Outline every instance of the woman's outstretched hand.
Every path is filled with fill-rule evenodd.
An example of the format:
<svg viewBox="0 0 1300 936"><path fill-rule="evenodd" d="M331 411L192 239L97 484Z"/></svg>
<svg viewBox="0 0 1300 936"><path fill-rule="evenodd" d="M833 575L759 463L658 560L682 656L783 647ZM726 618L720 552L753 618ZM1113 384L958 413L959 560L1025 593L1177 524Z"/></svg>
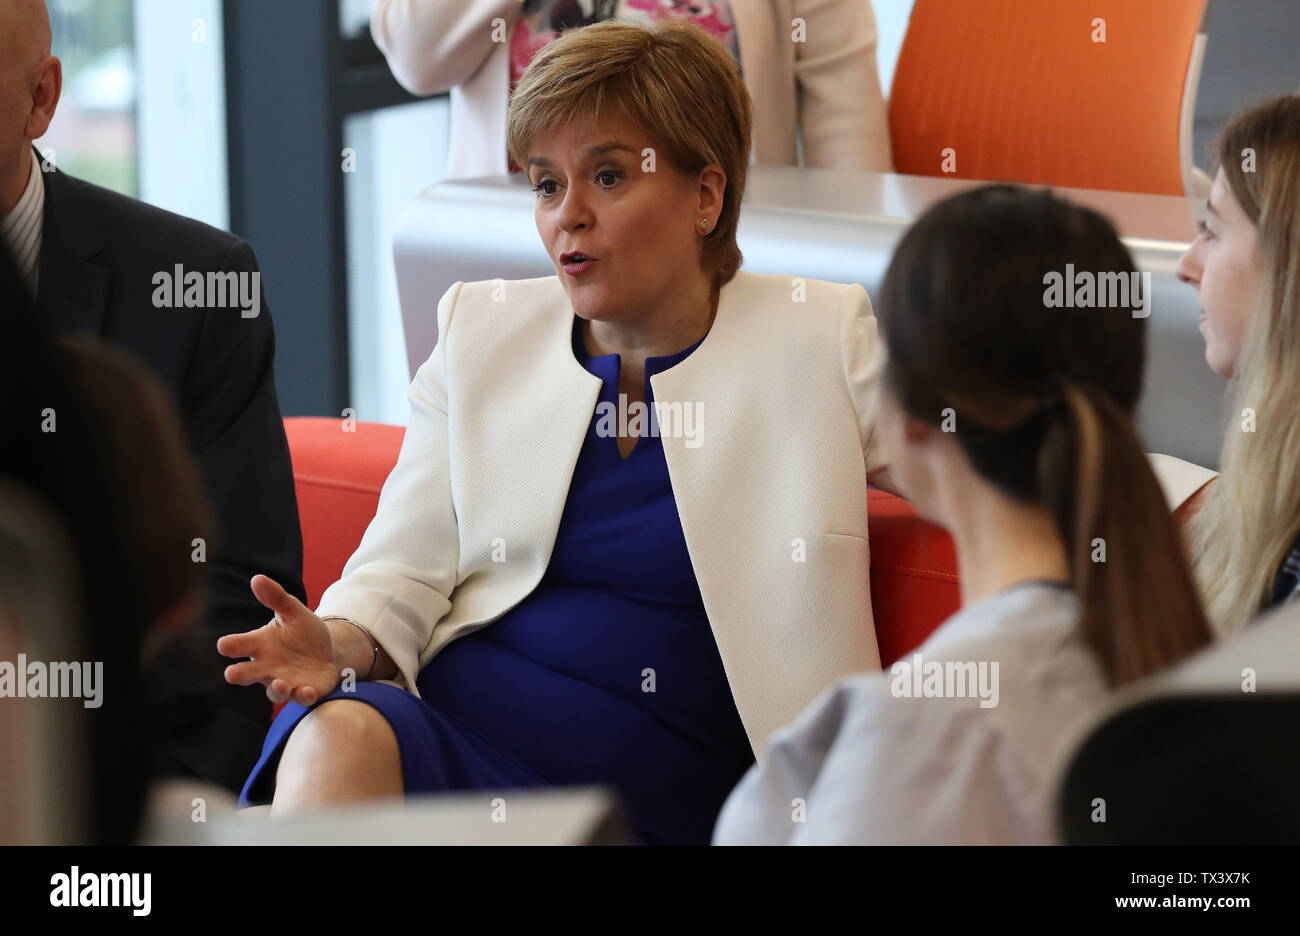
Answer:
<svg viewBox="0 0 1300 936"><path fill-rule="evenodd" d="M264 627L243 633L225 635L218 640L217 649L223 656L252 659L227 666L224 673L227 682L239 685L264 684L267 688L267 695L274 703L289 700L304 706L310 706L335 689L340 679L330 632L327 624L270 577L259 574L251 579L251 588L256 598L275 615Z"/></svg>

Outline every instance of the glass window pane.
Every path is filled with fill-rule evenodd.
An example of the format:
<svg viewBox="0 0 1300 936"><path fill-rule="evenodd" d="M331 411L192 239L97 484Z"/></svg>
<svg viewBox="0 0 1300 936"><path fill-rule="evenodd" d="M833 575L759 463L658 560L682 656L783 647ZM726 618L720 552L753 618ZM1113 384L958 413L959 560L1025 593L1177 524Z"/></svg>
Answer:
<svg viewBox="0 0 1300 936"><path fill-rule="evenodd" d="M449 128L449 97L443 96L348 117L344 125L344 145L352 156L344 170L348 262L349 343L351 382L350 406L356 410L358 419L406 425L409 415L407 392L410 383L393 257L394 236L400 214L423 189L445 178ZM434 314L438 297L431 297L428 314Z"/></svg>
<svg viewBox="0 0 1300 936"><path fill-rule="evenodd" d="M358 36L369 35L369 27L371 11L373 0L340 0L339 8L340 14L340 29L342 37L349 38Z"/></svg>
<svg viewBox="0 0 1300 936"><path fill-rule="evenodd" d="M53 38L53 52L63 64L63 94L49 131L37 144L42 153L52 151L57 168L132 197L139 193L138 175L136 99L136 72L132 0L48 0Z"/></svg>
<svg viewBox="0 0 1300 936"><path fill-rule="evenodd" d="M140 198L152 204L224 229L229 219L222 0L135 0L137 69L140 77L137 107Z"/></svg>

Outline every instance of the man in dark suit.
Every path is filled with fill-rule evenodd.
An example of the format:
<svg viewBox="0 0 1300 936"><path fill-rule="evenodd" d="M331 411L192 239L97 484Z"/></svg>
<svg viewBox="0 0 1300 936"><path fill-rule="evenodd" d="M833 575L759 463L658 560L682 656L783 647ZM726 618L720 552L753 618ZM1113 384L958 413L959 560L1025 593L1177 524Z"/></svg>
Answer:
<svg viewBox="0 0 1300 936"><path fill-rule="evenodd" d="M271 715L263 688L226 685L221 673L229 662L215 651L217 637L262 627L270 616L250 592L249 579L265 572L302 600L302 546L289 456L273 378L274 334L252 248L238 237L72 178L43 162L31 143L44 134L58 105L62 65L51 54L49 19L43 0L0 1L0 234L54 330L110 343L131 353L153 369L173 396L217 514L217 543L193 543L192 559L208 564L208 594L185 638L172 644L146 676L150 709L157 724L156 771L164 775L194 775L237 791L257 758Z"/></svg>

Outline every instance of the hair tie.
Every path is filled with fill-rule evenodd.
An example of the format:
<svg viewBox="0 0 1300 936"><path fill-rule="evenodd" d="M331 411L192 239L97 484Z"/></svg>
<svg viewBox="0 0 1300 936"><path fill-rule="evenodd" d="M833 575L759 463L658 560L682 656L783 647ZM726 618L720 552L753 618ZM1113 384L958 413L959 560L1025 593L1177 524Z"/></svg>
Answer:
<svg viewBox="0 0 1300 936"><path fill-rule="evenodd" d="M1067 408L1066 399L1061 384L1056 381L1052 381L1046 384L1040 395L1039 412L1046 415L1054 415L1065 412Z"/></svg>

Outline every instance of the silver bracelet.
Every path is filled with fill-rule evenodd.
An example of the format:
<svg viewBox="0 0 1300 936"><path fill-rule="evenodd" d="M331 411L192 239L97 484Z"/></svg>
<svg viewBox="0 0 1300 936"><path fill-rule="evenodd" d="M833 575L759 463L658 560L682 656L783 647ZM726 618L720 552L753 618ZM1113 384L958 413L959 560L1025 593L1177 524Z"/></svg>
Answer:
<svg viewBox="0 0 1300 936"><path fill-rule="evenodd" d="M345 617L337 616L326 616L321 618L322 621L339 621L348 623L359 629L366 637L372 648L372 666L363 680L368 680L373 673L377 664L380 647L368 630L354 620Z"/></svg>

